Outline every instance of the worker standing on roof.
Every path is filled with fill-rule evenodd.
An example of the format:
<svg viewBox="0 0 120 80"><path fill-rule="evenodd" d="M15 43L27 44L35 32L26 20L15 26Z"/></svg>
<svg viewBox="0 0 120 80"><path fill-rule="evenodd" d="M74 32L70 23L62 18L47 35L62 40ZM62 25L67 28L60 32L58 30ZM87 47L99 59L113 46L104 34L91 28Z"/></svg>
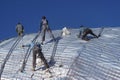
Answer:
<svg viewBox="0 0 120 80"><path fill-rule="evenodd" d="M31 44L26 45L22 45L22 47L31 47L29 48L33 50L33 56L32 67L32 71L35 71L36 63L36 58L39 57L43 62L46 68L46 70L49 70L49 66L46 59L45 58L42 52L42 49L40 43L36 42L36 43L31 42Z"/></svg>
<svg viewBox="0 0 120 80"><path fill-rule="evenodd" d="M87 41L90 40L87 36L89 34L93 35L95 38L98 38L98 36L94 34L92 30L91 29L86 27L82 25L81 27L80 25L80 31L78 37L79 38L80 38Z"/></svg>
<svg viewBox="0 0 120 80"><path fill-rule="evenodd" d="M19 21L16 27L16 31L18 34L18 36L22 36L24 31L24 27L23 26Z"/></svg>
<svg viewBox="0 0 120 80"><path fill-rule="evenodd" d="M40 30L43 34L42 37L42 41L41 43L42 45L45 40L45 35L47 30L54 41L55 40L54 35L53 35L51 30L48 24L48 21L44 15L42 18L42 20L40 24ZM42 32L41 30L42 28Z"/></svg>

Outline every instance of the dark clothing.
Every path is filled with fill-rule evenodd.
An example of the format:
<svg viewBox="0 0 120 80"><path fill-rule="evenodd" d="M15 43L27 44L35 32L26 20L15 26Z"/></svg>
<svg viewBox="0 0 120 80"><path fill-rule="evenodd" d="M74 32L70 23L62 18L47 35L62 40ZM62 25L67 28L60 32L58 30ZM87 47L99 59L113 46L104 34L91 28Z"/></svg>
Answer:
<svg viewBox="0 0 120 80"><path fill-rule="evenodd" d="M98 38L98 36L94 34L92 30L88 28L84 30L82 38L84 40L89 40L87 37L88 34L90 34L97 38Z"/></svg>
<svg viewBox="0 0 120 80"><path fill-rule="evenodd" d="M92 30L88 28L84 27L81 27L80 30L80 32L78 36L80 39L80 37L84 40L91 40L86 36L89 34L93 35L95 38L98 38L98 36L94 34Z"/></svg>
<svg viewBox="0 0 120 80"><path fill-rule="evenodd" d="M49 66L46 59L45 58L41 50L42 49L36 46L34 46L33 51L33 63L32 64L34 69L36 66L36 60L37 54L39 58L43 61L46 68L49 68Z"/></svg>
<svg viewBox="0 0 120 80"><path fill-rule="evenodd" d="M44 19L42 19L40 27L40 31L42 29L41 33L42 31L42 44L45 40L45 37L46 31L49 32L51 38L52 37L54 39L55 39L53 34L52 33L52 32L49 26L48 25L48 20Z"/></svg>
<svg viewBox="0 0 120 80"><path fill-rule="evenodd" d="M31 44L26 45L22 45L22 47L31 47L29 48L33 50L33 57L32 66L34 70L36 66L36 60L37 56L43 61L46 68L49 68L49 66L46 59L45 58L42 52L42 49L40 43L35 43L31 42Z"/></svg>
<svg viewBox="0 0 120 80"><path fill-rule="evenodd" d="M23 31L24 33L24 28L22 24L18 23L16 27L16 31L20 37L21 35L22 37Z"/></svg>

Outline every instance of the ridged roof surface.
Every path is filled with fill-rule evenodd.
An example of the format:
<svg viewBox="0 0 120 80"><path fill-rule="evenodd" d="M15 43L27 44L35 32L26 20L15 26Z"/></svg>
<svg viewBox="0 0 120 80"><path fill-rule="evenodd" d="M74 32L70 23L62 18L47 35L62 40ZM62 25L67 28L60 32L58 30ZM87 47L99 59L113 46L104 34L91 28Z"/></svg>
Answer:
<svg viewBox="0 0 120 80"><path fill-rule="evenodd" d="M0 43L0 60L1 70L5 59L8 59L4 67L3 71L1 75L1 80L49 80L120 80L120 28L118 27L113 27L111 28L104 28L103 32L101 37L97 39L93 39L87 42L77 38L78 32L79 34L79 29L68 29L71 33L71 35L66 35L68 36L61 37L61 31L59 30L52 31L55 36L57 41L55 42L52 41L48 34L46 36L46 40L44 44L43 46L42 44L42 51L44 55L48 62L52 59L54 59L55 60L50 63L49 63L52 76L53 77L49 78L49 74L45 72L44 67L44 66L38 63L36 67L36 71L31 71L32 65L32 51L28 59L26 64L25 69L21 74L20 70L22 65L23 59L26 53L28 48L22 48L21 45L25 44L29 44L34 38L37 34L38 33L28 34L27 34L17 42L15 41L19 38L16 37L6 40ZM99 34L100 28L92 28L92 29L95 34ZM35 40L39 42L41 41L41 33L40 36ZM5 57L9 54L10 58ZM16 45L12 44L16 43Z"/></svg>

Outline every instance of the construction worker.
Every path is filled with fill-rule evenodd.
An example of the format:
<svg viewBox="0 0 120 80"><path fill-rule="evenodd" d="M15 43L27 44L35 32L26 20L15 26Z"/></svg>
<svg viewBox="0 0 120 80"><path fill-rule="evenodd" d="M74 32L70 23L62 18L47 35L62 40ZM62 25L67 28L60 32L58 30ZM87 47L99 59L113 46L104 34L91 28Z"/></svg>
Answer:
<svg viewBox="0 0 120 80"><path fill-rule="evenodd" d="M16 26L16 31L18 34L18 36L22 36L24 31L24 29L23 25L19 22L18 23Z"/></svg>
<svg viewBox="0 0 120 80"><path fill-rule="evenodd" d="M51 30L48 24L48 21L44 15L42 18L42 20L40 24L40 31L41 31L43 35L42 36L42 42L41 43L42 45L45 40L45 37L46 31L49 32L50 36L50 38L51 36L53 40L55 40L54 35L53 35Z"/></svg>
<svg viewBox="0 0 120 80"><path fill-rule="evenodd" d="M78 37L79 38L83 39L81 40L86 40L86 41L90 40L87 35L90 34L94 36L96 38L98 38L98 36L94 34L92 30L90 28L84 27L83 25L81 26L80 27L80 31Z"/></svg>
<svg viewBox="0 0 120 80"><path fill-rule="evenodd" d="M30 50L31 48L33 52L33 56L32 67L32 71L35 71L36 63L37 56L38 57L41 59L45 66L47 70L49 70L49 66L46 59L45 58L42 52L42 49L40 43L38 42L35 43L31 42L31 44L26 45L22 45L22 47L30 47Z"/></svg>
<svg viewBox="0 0 120 80"><path fill-rule="evenodd" d="M67 27L64 27L62 30L62 36L70 35L71 34L69 30L68 31Z"/></svg>

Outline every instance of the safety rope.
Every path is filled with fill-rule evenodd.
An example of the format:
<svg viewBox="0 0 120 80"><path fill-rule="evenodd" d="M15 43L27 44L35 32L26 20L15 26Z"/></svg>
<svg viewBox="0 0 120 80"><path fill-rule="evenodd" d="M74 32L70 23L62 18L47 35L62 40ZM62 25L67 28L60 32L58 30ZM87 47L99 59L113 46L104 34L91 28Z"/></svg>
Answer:
<svg viewBox="0 0 120 80"><path fill-rule="evenodd" d="M26 65L28 59L31 52L30 46L27 50L27 51L24 57L23 62L21 67L20 72L23 72ZM39 31L38 34L33 38L32 42L35 43L36 39L39 37L40 33Z"/></svg>
<svg viewBox="0 0 120 80"><path fill-rule="evenodd" d="M4 69L6 63L10 57L13 51L16 47L19 42L20 42L23 37L24 36L18 36L16 39L15 43L13 44L8 53L3 61L2 66L1 64L0 74L0 78L1 80L1 76Z"/></svg>

